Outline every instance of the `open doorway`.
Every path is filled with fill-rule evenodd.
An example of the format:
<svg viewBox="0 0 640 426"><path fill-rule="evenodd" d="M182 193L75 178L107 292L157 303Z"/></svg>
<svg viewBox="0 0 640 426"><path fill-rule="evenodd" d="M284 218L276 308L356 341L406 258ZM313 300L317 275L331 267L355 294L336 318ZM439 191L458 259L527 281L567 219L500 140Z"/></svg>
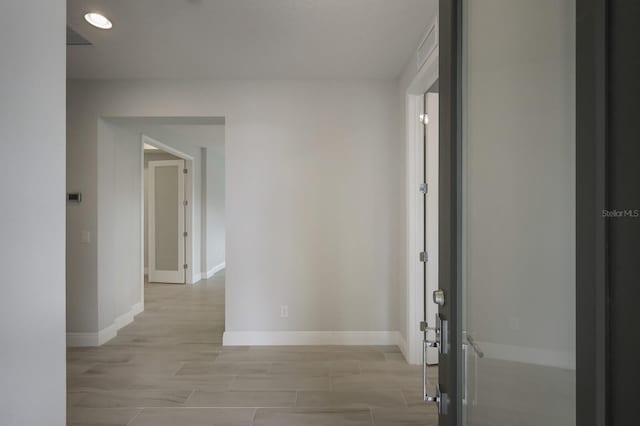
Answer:
<svg viewBox="0 0 640 426"><path fill-rule="evenodd" d="M184 230L172 229L174 253L182 248L185 260L172 259L173 265L183 266L180 279L154 279L163 282L182 282L188 287L210 277L226 267L225 198L225 121L223 117L121 117L99 117L97 123L97 164L96 195L92 198L87 196L77 210L88 207L92 199L100 220L94 235L84 230L92 230L79 219L72 223L96 243L96 291L95 306L83 309L96 313L93 328L88 331L73 331L68 334L68 346L99 346L111 340L139 314L147 309L145 293L145 263L150 264L145 259L145 242L149 233L145 228L145 205L144 174L145 166L143 140L165 154L156 161L183 160L185 167L173 169L175 173L187 168L187 173L181 175L184 180L184 200L188 203L183 208ZM79 265L84 252L78 251L72 258L71 266ZM67 308L72 311L82 307L71 301ZM70 326L79 327L83 324L70 322ZM175 275L180 270L174 266ZM179 248L175 242L182 241ZM70 288L76 284L71 280ZM165 271L171 268L158 268Z"/></svg>
<svg viewBox="0 0 640 426"><path fill-rule="evenodd" d="M192 206L191 187L192 189L191 174L193 157L173 149L146 135L142 135L143 159L143 217L144 222L143 235L145 277L148 282L182 284L187 283L187 271L189 264L193 265L190 238L193 234L193 222L189 220Z"/></svg>
<svg viewBox="0 0 640 426"><path fill-rule="evenodd" d="M108 422L117 415L116 423L128 424L138 413L138 407L182 405L201 386L212 380L196 368L216 359L225 329L225 253L226 147L224 118L194 117L101 117L98 121L98 170L97 195L101 224L97 238L99 242L98 268L100 272L97 303L105 325L96 334L71 335L70 346L92 346L88 348L70 348L68 352L67 394L74 406L67 411L71 424L82 423L89 417L93 421L102 414L98 407L118 407L123 409L107 409Z"/></svg>

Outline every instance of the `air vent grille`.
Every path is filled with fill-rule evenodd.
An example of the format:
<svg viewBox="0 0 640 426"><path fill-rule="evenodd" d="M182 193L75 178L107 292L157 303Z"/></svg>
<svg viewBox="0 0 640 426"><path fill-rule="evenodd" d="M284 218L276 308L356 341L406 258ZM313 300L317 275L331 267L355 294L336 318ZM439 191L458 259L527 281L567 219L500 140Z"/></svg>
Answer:
<svg viewBox="0 0 640 426"><path fill-rule="evenodd" d="M419 46L417 52L417 68L418 70L422 67L433 51L438 44L438 33L437 22L430 27Z"/></svg>

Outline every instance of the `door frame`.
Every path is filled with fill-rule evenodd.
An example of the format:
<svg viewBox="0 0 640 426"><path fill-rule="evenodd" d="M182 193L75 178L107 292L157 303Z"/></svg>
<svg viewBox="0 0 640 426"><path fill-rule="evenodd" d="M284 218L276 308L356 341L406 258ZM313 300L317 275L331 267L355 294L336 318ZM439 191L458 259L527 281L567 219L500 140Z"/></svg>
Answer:
<svg viewBox="0 0 640 426"><path fill-rule="evenodd" d="M200 272L193 269L193 237L195 218L195 210L193 204L193 200L195 200L195 191L193 183L193 165L194 157L176 149L145 134L142 134L140 144L141 156L140 177L142 185L141 192L141 247L142 259L144 259L144 246L147 236L144 231L144 218L146 213L144 207L144 145L148 144L184 160L187 172L184 177L185 189L185 196L187 203L185 211L185 231L188 233L185 241L185 262L188 266L185 276L185 284L194 284L198 282L200 278ZM144 302L144 261L142 265L141 289Z"/></svg>
<svg viewBox="0 0 640 426"><path fill-rule="evenodd" d="M607 382L608 361L607 336L609 328L607 310L608 279L607 275L608 261L606 248L607 230L605 221L600 212L606 207L607 59L607 0L576 0L576 424L583 426L605 426L607 418L607 400L609 393ZM448 302L440 310L449 320L450 353L440 357L439 374L441 391L449 394L448 413L440 416L440 426L458 426L461 420L460 397L462 378L458 373L462 366L460 319L460 243L461 125L461 116L462 0L439 0L440 53L439 64L440 110L440 211L439 274L440 284L448 296Z"/></svg>
<svg viewBox="0 0 640 426"><path fill-rule="evenodd" d="M185 212L186 206L184 205L185 195L184 173L182 172L185 168L185 160L181 159L174 159L170 160L149 161L147 169L148 171L148 178L147 182L148 190L148 225L149 232L147 237L148 257L148 278L150 282L181 284L186 284L186 269L182 265L186 264L185 248L186 246L186 239L184 235L185 229ZM169 167L177 169L178 197L179 206L178 207L177 230L178 253L177 266L177 270L158 270L157 265L156 224L157 210L155 206L156 200L156 169L160 167Z"/></svg>
<svg viewBox="0 0 640 426"><path fill-rule="evenodd" d="M448 322L448 350L446 354L441 353L439 359L439 389L442 394L446 394L446 410L440 410L439 419L439 426L459 426L461 417L460 409L462 382L460 372L462 367L461 332L460 328L461 304L459 275L460 277L460 246L459 242L461 225L459 205L461 167L460 144L461 127L460 114L461 72L460 67L462 50L460 33L462 20L461 9L461 0L439 0L439 43L440 47L439 66L439 114L440 118L439 129L439 209L439 287L444 291L446 300L439 310L439 315Z"/></svg>
<svg viewBox="0 0 640 426"><path fill-rule="evenodd" d="M576 255L576 420L578 425L593 426L603 426L607 425L609 389L607 377L609 368L608 345L609 323L607 310L609 289L607 244L608 236L606 220L601 213L607 206L607 116L608 112L607 83L607 0L576 0Z"/></svg>
<svg viewBox="0 0 640 426"><path fill-rule="evenodd" d="M424 264L425 277L424 286L427 292L423 296L423 305L424 319L429 327L435 327L437 322L438 306L433 300L432 296L439 287L438 262L439 200L439 93L427 91L424 96L424 108L428 118L427 125L423 126L425 130L424 147L425 181L428 185L427 192L424 197L424 247L427 254L427 260ZM438 349L429 349L425 356L426 363L430 365L438 364L439 354ZM437 339L436 334L432 331L427 331L427 339Z"/></svg>
<svg viewBox="0 0 640 426"><path fill-rule="evenodd" d="M433 31L436 35L433 46L406 91L405 95L406 173L406 233L407 237L406 274L407 280L406 295L406 341L400 345L408 364L418 365L422 363L423 334L420 330L420 323L424 317L424 264L419 261L419 253L422 249L424 230L424 204L419 194L419 188L424 179L423 149L424 133L424 127L419 121L419 117L424 111L424 95L438 79L438 58L439 54L438 39L438 18L436 15L424 37L425 41Z"/></svg>

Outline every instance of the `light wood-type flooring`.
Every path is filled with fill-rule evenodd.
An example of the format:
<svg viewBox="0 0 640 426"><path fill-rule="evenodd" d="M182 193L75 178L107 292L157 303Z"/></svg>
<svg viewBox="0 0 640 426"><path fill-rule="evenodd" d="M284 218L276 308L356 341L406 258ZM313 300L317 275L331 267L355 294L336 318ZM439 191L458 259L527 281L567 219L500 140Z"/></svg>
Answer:
<svg viewBox="0 0 640 426"><path fill-rule="evenodd" d="M224 273L193 286L150 284L145 285L145 311L131 324L120 330L117 337L100 348L69 348L68 353L68 425L188 426L285 426L428 425L437 426L436 408L421 401L421 368L408 365L397 347L310 346L300 347L222 347L222 336L224 326Z"/></svg>

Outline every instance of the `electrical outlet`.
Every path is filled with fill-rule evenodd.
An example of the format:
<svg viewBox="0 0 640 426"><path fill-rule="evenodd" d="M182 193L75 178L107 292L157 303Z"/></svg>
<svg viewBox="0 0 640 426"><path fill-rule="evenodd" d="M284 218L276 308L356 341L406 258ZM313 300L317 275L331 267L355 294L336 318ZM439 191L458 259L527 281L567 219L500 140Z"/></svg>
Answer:
<svg viewBox="0 0 640 426"><path fill-rule="evenodd" d="M288 305L281 305L280 308L280 317L283 318L288 318Z"/></svg>

